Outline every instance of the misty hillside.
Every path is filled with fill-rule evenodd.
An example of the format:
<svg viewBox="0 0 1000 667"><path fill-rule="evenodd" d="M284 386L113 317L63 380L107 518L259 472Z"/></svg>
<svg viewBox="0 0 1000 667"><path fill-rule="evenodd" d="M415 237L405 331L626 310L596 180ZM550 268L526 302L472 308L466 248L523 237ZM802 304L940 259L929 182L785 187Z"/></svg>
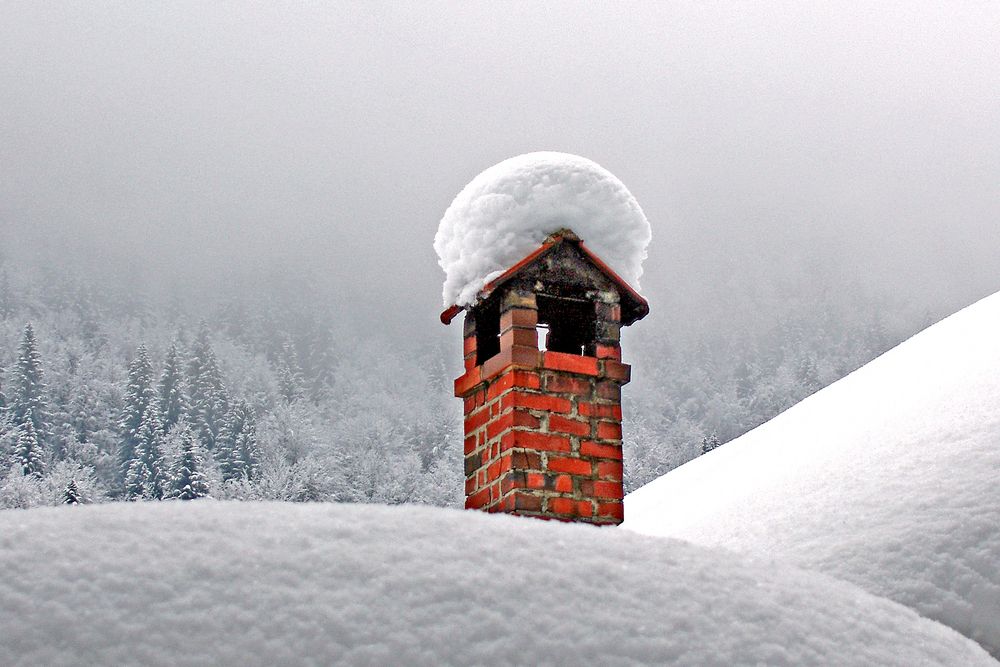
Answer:
<svg viewBox="0 0 1000 667"><path fill-rule="evenodd" d="M624 531L434 508L324 504L220 503L204 500L191 503L141 503L0 512L0 606L6 615L0 639L0 663L9 666L103 664L184 665L414 665L513 664L688 665L692 666L847 664L912 666L997 664L972 641L901 606L825 576L673 540L643 537Z"/></svg>
<svg viewBox="0 0 1000 667"><path fill-rule="evenodd" d="M460 504L462 489L460 402L451 394L461 357L445 335L440 340L402 339L354 326L350 310L328 299L309 279L291 284L270 278L209 299L162 287L157 291L26 262L7 261L0 268L0 388L6 403L0 423L0 507L25 507L62 502L72 479L84 502L172 496L188 481L177 481L185 445L202 481L195 494L234 499ZM848 308L833 302L802 303L794 314L747 337L746 331L712 331L693 339L676 335L677 328L648 328L625 342L625 357L633 362L635 380L626 389L626 485L635 487L753 427L868 360L906 334L913 324L886 316L877 301ZM32 352L25 350L27 324L31 324ZM34 433L21 438L28 420Z"/></svg>
<svg viewBox="0 0 1000 667"><path fill-rule="evenodd" d="M768 559L772 558L831 575L908 606L959 631L1000 656L1000 430L1000 292L954 314L744 436L657 479L627 496L625 527L645 534L675 537Z"/></svg>

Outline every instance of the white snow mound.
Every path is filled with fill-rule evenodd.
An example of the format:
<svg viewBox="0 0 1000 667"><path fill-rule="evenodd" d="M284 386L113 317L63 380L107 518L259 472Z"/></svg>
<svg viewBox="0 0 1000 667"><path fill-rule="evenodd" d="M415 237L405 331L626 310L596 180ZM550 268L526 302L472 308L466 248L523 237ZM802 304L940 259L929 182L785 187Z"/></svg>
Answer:
<svg viewBox="0 0 1000 667"><path fill-rule="evenodd" d="M629 532L431 508L319 504L305 505L194 501L0 511L0 663L6 667L37 665L291 665L628 664L727 665L743 664L998 665L974 642L897 604L825 576L675 541L644 537Z"/></svg>
<svg viewBox="0 0 1000 667"><path fill-rule="evenodd" d="M869 591L900 602L977 640L996 656L1000 656L1000 292L956 313L744 436L657 479L626 497L626 527L645 534L684 538L703 545L727 547L761 557L778 558L858 584Z"/></svg>
<svg viewBox="0 0 1000 667"><path fill-rule="evenodd" d="M443 289L443 304L465 306L473 303L484 285L540 246L548 235L562 228L570 228L622 278L637 290L651 233L649 224L641 208L629 191L613 174L586 158L560 152L535 152L508 159L482 172L463 188L444 214L434 240L434 247L446 276Z"/></svg>

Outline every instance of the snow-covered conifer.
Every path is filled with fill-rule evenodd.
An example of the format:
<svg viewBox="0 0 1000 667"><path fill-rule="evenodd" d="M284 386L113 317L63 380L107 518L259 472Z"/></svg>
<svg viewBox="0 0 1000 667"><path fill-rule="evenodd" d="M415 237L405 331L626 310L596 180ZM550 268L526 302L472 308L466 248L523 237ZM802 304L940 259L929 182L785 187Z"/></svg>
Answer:
<svg viewBox="0 0 1000 667"><path fill-rule="evenodd" d="M713 433L704 437L702 441L702 453L705 454L719 447L721 443L716 433Z"/></svg>
<svg viewBox="0 0 1000 667"><path fill-rule="evenodd" d="M43 446L34 425L30 409L24 421L20 426L14 454L15 462L19 466L24 476L32 475L40 478L44 470L44 460Z"/></svg>
<svg viewBox="0 0 1000 667"><path fill-rule="evenodd" d="M122 475L126 475L135 457L139 439L139 433L146 413L155 400L155 392L152 386L152 368L145 345L139 344L136 356L129 365L127 386L123 409L119 422L119 426L122 439L119 451L119 459Z"/></svg>
<svg viewBox="0 0 1000 667"><path fill-rule="evenodd" d="M48 431L44 377L40 355L37 349L37 343L32 325L28 323L25 327L14 372L9 402L14 424L20 427L29 419L39 440L43 443Z"/></svg>
<svg viewBox="0 0 1000 667"><path fill-rule="evenodd" d="M77 505L81 503L81 495L74 479L71 478L65 489L63 499L63 504L72 505Z"/></svg>
<svg viewBox="0 0 1000 667"><path fill-rule="evenodd" d="M210 451L214 449L228 410L229 397L217 359L211 346L207 324L203 322L193 346L191 359L188 366L188 377L190 392L190 415L192 423L205 449Z"/></svg>
<svg viewBox="0 0 1000 667"><path fill-rule="evenodd" d="M254 479L260 458L257 442L256 417L253 408L244 400L240 400L229 414L220 442L219 460L224 482L235 479Z"/></svg>
<svg viewBox="0 0 1000 667"><path fill-rule="evenodd" d="M204 462L197 437L185 426L180 434L181 440L181 450L172 472L170 486L170 497L182 500L191 500L207 496L209 492L208 484L203 469Z"/></svg>
<svg viewBox="0 0 1000 667"><path fill-rule="evenodd" d="M287 403L291 403L302 397L304 381L303 374L296 349L291 340L287 340L284 344L278 366L278 378L279 392Z"/></svg>
<svg viewBox="0 0 1000 667"><path fill-rule="evenodd" d="M7 405L7 400L5 395L3 391L3 380L4 370L2 365L0 365L0 416L4 415Z"/></svg>
<svg viewBox="0 0 1000 667"><path fill-rule="evenodd" d="M160 499L164 496L165 477L163 467L163 456L162 452L163 434L155 405L150 405L143 417L139 430L133 459L128 464L125 477L125 495L128 500L145 499Z"/></svg>
<svg viewBox="0 0 1000 667"><path fill-rule="evenodd" d="M160 418L165 432L178 423L187 411L187 400L183 388L183 371L181 358L177 343L173 343L166 354L164 369L160 379L159 388L159 400Z"/></svg>

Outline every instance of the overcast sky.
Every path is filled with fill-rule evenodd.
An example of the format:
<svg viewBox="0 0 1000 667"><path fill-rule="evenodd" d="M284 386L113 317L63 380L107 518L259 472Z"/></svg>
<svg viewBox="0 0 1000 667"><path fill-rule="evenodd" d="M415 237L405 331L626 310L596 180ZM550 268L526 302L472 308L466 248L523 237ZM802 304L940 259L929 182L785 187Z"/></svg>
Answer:
<svg viewBox="0 0 1000 667"><path fill-rule="evenodd" d="M293 278L306 266L353 299L356 317L373 322L385 312L393 330L425 330L440 310L441 275L431 244L440 216L463 185L484 168L520 152L556 150L582 154L609 169L631 189L650 219L654 235L642 288L656 309L658 300L718 301L745 282L821 272L839 285L874 286L913 300L957 305L1000 288L1000 3L842 3L440 3L8 2L0 0L0 226L7 255L47 237L102 266L130 255L158 276L226 277L268 261Z"/></svg>

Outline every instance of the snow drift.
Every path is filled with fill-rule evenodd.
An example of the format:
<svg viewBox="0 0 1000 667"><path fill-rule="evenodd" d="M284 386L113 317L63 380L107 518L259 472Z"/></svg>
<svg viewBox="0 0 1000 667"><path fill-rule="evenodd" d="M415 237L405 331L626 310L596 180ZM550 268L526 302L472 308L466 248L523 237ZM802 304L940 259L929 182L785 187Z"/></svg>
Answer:
<svg viewBox="0 0 1000 667"><path fill-rule="evenodd" d="M964 633L1000 657L1000 292L940 322L753 431L631 493L626 500L626 528L652 535L675 536L705 545L722 546L819 570L911 607Z"/></svg>
<svg viewBox="0 0 1000 667"><path fill-rule="evenodd" d="M180 665L407 664L662 664L707 665L762 664L997 665L974 642L901 606L825 576L675 541L644 537L627 532L433 508L368 506L228 503L197 501L0 511L0 663L6 666L106 664Z"/></svg>
<svg viewBox="0 0 1000 667"><path fill-rule="evenodd" d="M508 159L482 172L463 188L443 215L433 244L446 275L443 290L444 305L470 305L484 285L537 248L548 235L562 228L571 228L587 245L637 291L651 233L649 223L635 199L617 178L594 162L578 156L555 152L536 152Z"/></svg>

